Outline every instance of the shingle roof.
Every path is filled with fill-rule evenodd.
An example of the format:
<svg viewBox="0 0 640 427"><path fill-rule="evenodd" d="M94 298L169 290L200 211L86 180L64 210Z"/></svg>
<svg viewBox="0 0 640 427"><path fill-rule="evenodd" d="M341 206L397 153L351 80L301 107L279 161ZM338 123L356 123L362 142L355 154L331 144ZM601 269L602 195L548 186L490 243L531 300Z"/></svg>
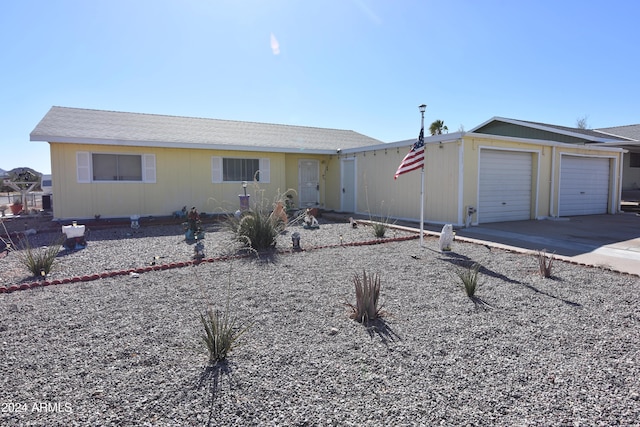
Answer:
<svg viewBox="0 0 640 427"><path fill-rule="evenodd" d="M640 124L636 124L634 125L630 125L614 127L602 128L596 129L596 131L611 135L622 137L636 141L640 141Z"/></svg>
<svg viewBox="0 0 640 427"><path fill-rule="evenodd" d="M350 130L342 130L274 124L148 114L83 109L53 106L30 134L31 141L157 146L165 146L195 148L217 148L243 150L298 152L302 150L309 152L334 152L338 149L354 148L380 144L380 141Z"/></svg>

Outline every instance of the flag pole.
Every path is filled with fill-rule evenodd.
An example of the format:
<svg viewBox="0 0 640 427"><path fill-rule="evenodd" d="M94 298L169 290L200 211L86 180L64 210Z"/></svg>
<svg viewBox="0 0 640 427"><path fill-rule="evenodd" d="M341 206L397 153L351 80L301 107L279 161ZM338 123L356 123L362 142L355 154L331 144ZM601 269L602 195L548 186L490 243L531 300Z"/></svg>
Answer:
<svg viewBox="0 0 640 427"><path fill-rule="evenodd" d="M421 193L420 198L421 202L420 217L420 247L423 247L424 231L424 162L421 169ZM427 105L423 104L418 107L421 113L421 133L423 136L424 126L424 113L426 110L426 106ZM423 144L424 156L426 162L426 144Z"/></svg>

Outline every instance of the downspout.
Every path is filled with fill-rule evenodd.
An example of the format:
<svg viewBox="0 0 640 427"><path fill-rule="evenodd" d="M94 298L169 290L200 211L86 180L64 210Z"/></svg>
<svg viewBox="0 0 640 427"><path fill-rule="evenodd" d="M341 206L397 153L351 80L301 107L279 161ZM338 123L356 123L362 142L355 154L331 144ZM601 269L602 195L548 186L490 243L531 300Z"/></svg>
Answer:
<svg viewBox="0 0 640 427"><path fill-rule="evenodd" d="M618 189L618 195L616 205L616 213L622 213L621 205L622 191L623 180L624 158L624 153L629 151L623 149L623 150L620 154L616 163L618 163L617 166L619 168Z"/></svg>
<svg viewBox="0 0 640 427"><path fill-rule="evenodd" d="M555 178L555 174L556 152L556 148L555 144L552 148L551 176L550 189L549 213L550 217L557 217L557 215L554 215L554 200Z"/></svg>

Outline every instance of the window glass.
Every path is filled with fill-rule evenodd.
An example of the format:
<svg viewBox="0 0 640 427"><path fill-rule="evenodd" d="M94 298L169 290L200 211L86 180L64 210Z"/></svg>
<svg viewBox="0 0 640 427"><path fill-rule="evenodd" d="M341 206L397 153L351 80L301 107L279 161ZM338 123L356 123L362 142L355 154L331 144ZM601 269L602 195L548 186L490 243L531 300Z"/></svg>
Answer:
<svg viewBox="0 0 640 427"><path fill-rule="evenodd" d="M249 159L223 158L223 181L252 181L255 179L259 182L259 176L257 173L259 170L259 159Z"/></svg>
<svg viewBox="0 0 640 427"><path fill-rule="evenodd" d="M128 155L106 154L99 154L95 153L92 155L93 165L93 181L142 181L142 163L140 155Z"/></svg>

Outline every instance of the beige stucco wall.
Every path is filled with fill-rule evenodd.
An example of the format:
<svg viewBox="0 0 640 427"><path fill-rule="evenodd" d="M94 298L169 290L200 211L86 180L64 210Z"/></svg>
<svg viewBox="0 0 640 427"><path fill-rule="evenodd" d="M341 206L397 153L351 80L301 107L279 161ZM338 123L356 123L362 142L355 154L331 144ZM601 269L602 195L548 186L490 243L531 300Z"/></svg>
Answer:
<svg viewBox="0 0 640 427"><path fill-rule="evenodd" d="M319 163L320 207L329 210L341 210L341 157L355 158L356 186L356 212L378 218L393 218L419 221L420 215L420 171L414 171L393 179L394 173L411 146L394 146L386 148L336 155L321 155L226 151L168 148L154 148L51 143L52 173L56 178L53 182L53 205L55 218L90 218L99 213L103 218L136 215L166 216L184 206L195 206L199 211L211 213L232 212L239 208L238 194L243 193L240 183L211 183L211 157L270 158L270 183L259 183L259 190L250 182L247 190L253 202L272 203L278 195L292 189L297 204L299 160L314 159ZM465 206L478 206L478 169L480 149L505 149L531 152L533 160L531 219L557 216L560 158L564 154L606 157L610 160L612 198L610 212L619 212L620 173L622 153L619 149L600 149L563 144L541 143L472 134L466 134L461 138L440 143L426 142L424 216L426 222L440 224L449 223L459 226L465 225ZM78 183L76 177L76 155L77 151L131 154L154 154L156 161L156 183L124 182L104 182Z"/></svg>
<svg viewBox="0 0 640 427"><path fill-rule="evenodd" d="M297 166L299 158L313 158L326 162L329 156L307 156L276 153L224 151L169 148L155 148L51 143L52 173L55 177L53 191L53 213L56 218L91 218L98 213L104 218L137 215L148 215L159 216L168 215L184 206L194 206L201 212L213 213L232 212L239 208L238 195L244 193L240 183L212 183L211 157L270 158L270 183L249 184L247 189L253 204L260 201L270 204L276 197L291 188L297 189ZM128 182L102 182L78 183L76 176L76 155L77 151L129 154L154 154L156 162L156 183ZM327 194L321 187L321 197Z"/></svg>
<svg viewBox="0 0 640 427"><path fill-rule="evenodd" d="M532 153L532 194L530 219L538 219L557 216L559 186L560 160L561 155L574 155L604 157L610 159L610 185L611 200L609 213L619 212L618 196L620 189L620 165L621 153L618 149L608 150L563 144L516 140L470 134L466 134L460 139L438 143L426 142L424 210L424 222L436 224L452 223L457 226L465 226L467 206L478 207L479 190L478 186L480 150L485 149L511 150ZM398 166L411 147L407 146L352 154L348 154L349 158L355 156L357 164L357 212L377 218L384 217L420 221L420 170L401 175L395 182L393 176ZM477 215L471 217L472 224L477 222Z"/></svg>
<svg viewBox="0 0 640 427"><path fill-rule="evenodd" d="M410 145L404 147L393 147L356 153L357 197L357 213L369 214L375 219L391 217L389 218L416 220L420 218L421 188L421 170L404 173L394 180L394 175L400 163L410 149ZM424 221L435 222L446 222L457 215L460 159L459 152L460 143L457 141L426 145L424 200ZM355 154L348 154L349 158Z"/></svg>

